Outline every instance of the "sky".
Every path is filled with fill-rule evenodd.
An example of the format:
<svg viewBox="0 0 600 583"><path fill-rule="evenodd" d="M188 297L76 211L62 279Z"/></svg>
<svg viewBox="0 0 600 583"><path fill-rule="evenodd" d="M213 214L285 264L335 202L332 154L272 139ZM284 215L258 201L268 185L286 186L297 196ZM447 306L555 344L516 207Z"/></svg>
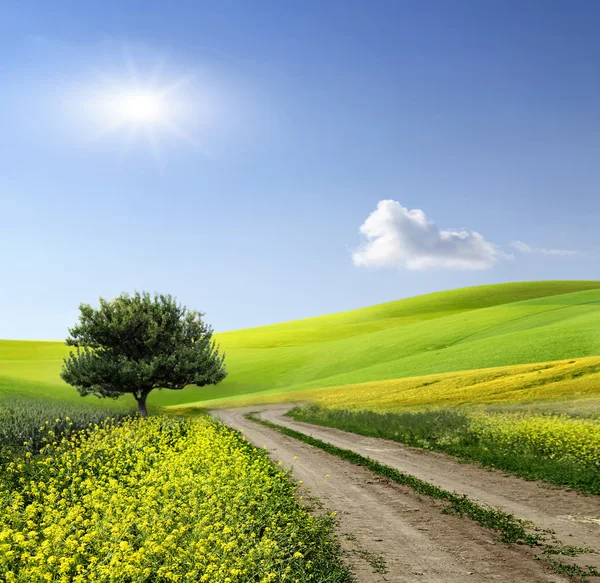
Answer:
<svg viewBox="0 0 600 583"><path fill-rule="evenodd" d="M600 216L600 4L594 0L454 0L401 0L208 1L105 0L101 2L3 0L0 13L0 339L62 339L76 319L78 304L137 290L168 293L203 313L217 332L351 309L444 289L499 282L550 279L600 279L598 220Z"/></svg>

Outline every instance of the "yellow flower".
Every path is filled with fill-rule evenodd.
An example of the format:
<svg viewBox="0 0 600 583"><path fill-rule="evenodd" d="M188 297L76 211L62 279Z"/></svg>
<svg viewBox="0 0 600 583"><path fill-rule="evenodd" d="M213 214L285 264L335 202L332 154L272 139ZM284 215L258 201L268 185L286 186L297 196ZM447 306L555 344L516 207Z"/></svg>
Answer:
<svg viewBox="0 0 600 583"><path fill-rule="evenodd" d="M272 464L264 453L250 446L241 436L208 417L186 421L157 417L89 428L82 434L75 434L49 448L43 456L32 457L11 467L19 487L11 490L0 482L0 580L9 583L49 582L112 583L117 572L125 580L202 581L240 583L249 574L261 581L288 580L287 572L306 580L312 567L305 557L322 538L314 538L319 522L295 501L295 486L290 483L285 472Z"/></svg>

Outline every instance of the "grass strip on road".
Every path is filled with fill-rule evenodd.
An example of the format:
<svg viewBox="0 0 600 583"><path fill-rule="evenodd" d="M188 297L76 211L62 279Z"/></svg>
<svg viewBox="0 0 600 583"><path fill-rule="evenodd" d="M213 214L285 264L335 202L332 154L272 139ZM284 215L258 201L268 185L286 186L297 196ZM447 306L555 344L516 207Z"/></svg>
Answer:
<svg viewBox="0 0 600 583"><path fill-rule="evenodd" d="M507 471L529 480L541 480L561 486L568 486L590 494L600 494L600 422L596 419L569 416L559 413L503 412L505 411L439 409L415 411L381 412L366 410L349 410L311 405L292 409L287 415L297 421L333 428L366 436L387 439L419 448L441 452L466 460Z"/></svg>
<svg viewBox="0 0 600 583"><path fill-rule="evenodd" d="M446 513L469 517L480 525L498 532L500 541L507 543L525 544L531 546L537 546L542 542L539 535L528 532L522 521L509 514L498 509L485 507L470 500L467 496L458 494L448 491L359 454L351 450L343 449L310 436L259 418L255 414L251 413L245 416L251 420L295 438L357 465L363 466L378 474L389 478L398 484L407 485L419 493L437 499L446 501L450 504L444 509Z"/></svg>
<svg viewBox="0 0 600 583"><path fill-rule="evenodd" d="M365 467L377 474L388 478L399 484L410 486L416 493L449 502L442 512L462 517L466 516L481 526L497 532L499 541L508 544L517 544L540 548L542 554L533 558L545 561L554 572L567 575L570 579L585 582L587 578L600 576L600 571L589 565L584 568L570 563L565 563L553 557L549 558L548 554L561 554L559 546L546 542L541 534L529 532L524 521L499 509L481 505L471 500L467 496L451 492L352 451L341 448L308 435L260 418L254 411L245 415L246 418L288 436L320 449L356 465Z"/></svg>

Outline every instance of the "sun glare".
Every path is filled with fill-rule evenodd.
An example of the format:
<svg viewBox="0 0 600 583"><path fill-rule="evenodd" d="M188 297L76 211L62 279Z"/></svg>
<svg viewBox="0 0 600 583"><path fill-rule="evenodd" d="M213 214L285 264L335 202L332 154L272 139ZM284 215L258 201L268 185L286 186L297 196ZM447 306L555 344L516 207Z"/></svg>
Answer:
<svg viewBox="0 0 600 583"><path fill-rule="evenodd" d="M125 72L109 75L102 73L98 74L98 84L86 91L77 94L77 106L81 108L85 120L92 124L91 140L103 139L109 136L121 136L121 146L115 149L121 156L125 156L142 141L149 149L158 167L163 168L162 152L164 143L173 139L183 142L199 151L204 151L190 132L196 128L199 120L206 124L208 95L196 92L194 78L190 74L174 76L166 68L166 60L162 58L145 70L139 70L129 52L125 50Z"/></svg>
<svg viewBox="0 0 600 583"><path fill-rule="evenodd" d="M160 94L150 91L127 91L117 97L113 105L115 115L125 123L130 123L138 125L154 125L158 124L166 118L168 114L168 109L167 104Z"/></svg>

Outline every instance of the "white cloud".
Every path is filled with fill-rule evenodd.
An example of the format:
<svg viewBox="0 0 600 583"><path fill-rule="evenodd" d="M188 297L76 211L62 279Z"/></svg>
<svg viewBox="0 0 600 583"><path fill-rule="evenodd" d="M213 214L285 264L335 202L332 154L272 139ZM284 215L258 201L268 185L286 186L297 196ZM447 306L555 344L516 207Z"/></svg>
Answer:
<svg viewBox="0 0 600 583"><path fill-rule="evenodd" d="M525 254L537 253L549 255L569 256L578 254L578 251L574 250L555 249L535 248L519 240L515 240L510 243L510 245L521 252Z"/></svg>
<svg viewBox="0 0 600 583"><path fill-rule="evenodd" d="M501 259L513 259L512 255L505 254L498 245L488 241L480 234L474 231L449 229L444 231L434 223L428 220L423 211L419 209L408 210L395 200L382 200L361 226L360 231L366 238L366 242L351 255L356 266L405 268L411 270L421 270L435 268L464 269L488 269Z"/></svg>

